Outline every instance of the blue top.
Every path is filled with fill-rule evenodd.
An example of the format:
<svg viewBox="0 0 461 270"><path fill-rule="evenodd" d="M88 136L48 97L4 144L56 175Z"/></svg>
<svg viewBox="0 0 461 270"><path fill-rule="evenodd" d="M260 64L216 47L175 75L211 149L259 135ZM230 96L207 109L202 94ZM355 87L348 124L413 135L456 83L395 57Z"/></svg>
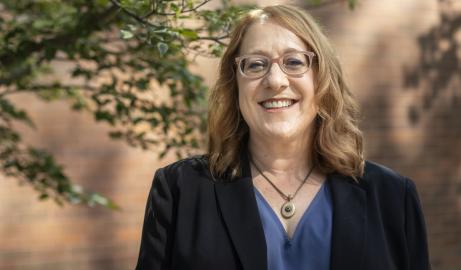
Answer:
<svg viewBox="0 0 461 270"><path fill-rule="evenodd" d="M332 202L330 192L327 184L324 183L301 218L291 239L290 240L280 221L271 207L259 191L255 187L256 198L265 236L267 249L268 270L326 270L330 269L330 255L331 243L332 221Z"/></svg>

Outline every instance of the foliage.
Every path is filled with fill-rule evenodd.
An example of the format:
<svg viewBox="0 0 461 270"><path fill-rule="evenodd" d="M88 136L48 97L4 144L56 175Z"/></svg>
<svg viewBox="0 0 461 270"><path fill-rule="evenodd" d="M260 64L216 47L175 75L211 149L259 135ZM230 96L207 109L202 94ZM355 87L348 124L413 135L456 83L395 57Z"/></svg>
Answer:
<svg viewBox="0 0 461 270"><path fill-rule="evenodd" d="M82 203L88 205L98 204L111 208L117 208L113 202L96 193L89 193L72 183L50 154L25 144L14 124L23 123L33 128L33 122L25 110L18 108L11 100L12 96L23 93L31 94L45 101L67 100L74 110L93 114L95 121L104 122L112 127L111 138L124 140L133 146L145 149L157 149L161 157L173 150L179 157L203 145L205 95L207 90L201 78L188 69L195 55L220 56L233 21L250 7L246 6L235 6L224 0L218 8L206 9L205 5L212 0L179 0L4 0L0 5L0 168L5 175L14 177L32 186L37 190L40 199L52 198L58 202ZM56 67L62 64L72 66L68 74L71 79L54 76ZM312 0L313 4L320 5L322 1ZM356 1L345 0L352 4Z"/></svg>

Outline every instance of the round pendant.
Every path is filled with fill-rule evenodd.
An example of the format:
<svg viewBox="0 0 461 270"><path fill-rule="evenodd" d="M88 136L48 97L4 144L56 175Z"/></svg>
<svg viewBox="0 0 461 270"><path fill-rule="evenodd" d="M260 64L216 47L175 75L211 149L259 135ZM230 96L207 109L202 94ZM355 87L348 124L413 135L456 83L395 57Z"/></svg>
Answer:
<svg viewBox="0 0 461 270"><path fill-rule="evenodd" d="M295 206L291 201L287 201L289 202L284 203L281 208L281 215L285 218L287 219L292 217L295 213Z"/></svg>

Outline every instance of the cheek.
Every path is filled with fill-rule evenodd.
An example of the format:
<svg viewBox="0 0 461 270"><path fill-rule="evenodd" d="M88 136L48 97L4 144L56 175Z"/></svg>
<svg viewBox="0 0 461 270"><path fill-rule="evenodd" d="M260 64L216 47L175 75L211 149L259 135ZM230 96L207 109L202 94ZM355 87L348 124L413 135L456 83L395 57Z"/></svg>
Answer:
<svg viewBox="0 0 461 270"><path fill-rule="evenodd" d="M246 118L251 110L251 105L250 98L246 92L241 90L239 90L239 99L238 97L239 108L241 112L243 117Z"/></svg>
<svg viewBox="0 0 461 270"><path fill-rule="evenodd" d="M256 82L252 81L246 81L243 79L238 79L237 83L238 87L238 91L239 103L240 106L250 106L251 104L255 99L256 90L257 86Z"/></svg>
<svg viewBox="0 0 461 270"><path fill-rule="evenodd" d="M296 81L292 81L292 85L293 87L302 97L303 102L301 103L302 109L305 112L310 112L314 111L317 112L318 108L317 104L315 100L315 89L316 85L312 77L308 76Z"/></svg>
<svg viewBox="0 0 461 270"><path fill-rule="evenodd" d="M247 91L250 89L245 89L239 88L239 96L238 100L239 104L239 109L243 118L247 124L253 123L256 119L257 118L257 114L255 105L257 105L253 100L251 93L251 91Z"/></svg>

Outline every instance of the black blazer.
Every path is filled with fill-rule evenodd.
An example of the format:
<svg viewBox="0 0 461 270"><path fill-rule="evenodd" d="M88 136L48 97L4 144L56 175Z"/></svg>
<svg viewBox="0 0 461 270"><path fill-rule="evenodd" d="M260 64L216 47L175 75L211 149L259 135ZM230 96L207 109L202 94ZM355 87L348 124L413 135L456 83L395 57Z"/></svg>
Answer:
<svg viewBox="0 0 461 270"><path fill-rule="evenodd" d="M236 269L255 270L267 270L266 244L257 206L247 156L243 161L242 176L232 183L217 182L212 180L204 157L194 157L176 162L164 168L157 170L147 202L137 270L158 270L162 269L193 270L232 270ZM333 203L333 217L331 255L331 270L410 270L430 270L424 220L415 186L413 182L389 169L367 161L364 176L355 183L351 178L336 174L328 174L326 183L330 186Z"/></svg>

